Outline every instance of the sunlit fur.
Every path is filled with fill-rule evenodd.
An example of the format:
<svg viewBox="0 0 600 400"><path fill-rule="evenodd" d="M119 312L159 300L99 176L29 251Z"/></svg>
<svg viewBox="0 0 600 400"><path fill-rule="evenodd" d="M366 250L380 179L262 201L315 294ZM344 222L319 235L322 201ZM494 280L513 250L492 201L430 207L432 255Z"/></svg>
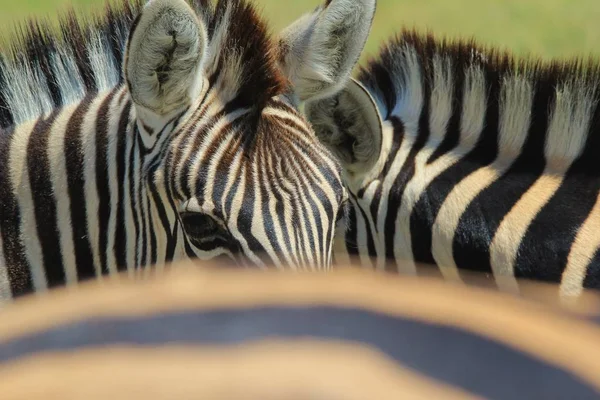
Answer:
<svg viewBox="0 0 600 400"><path fill-rule="evenodd" d="M54 34L47 26L34 23L15 38L12 47L3 53L0 72L0 297L9 298L123 270L133 273L137 268L187 257L211 258L225 254L246 265L325 269L330 265L334 223L345 195L337 162L317 139L288 96L291 91L277 61L277 51L256 11L243 0L219 0L215 6L207 0L197 0L193 6L197 16L190 16L180 1L153 0L144 10L139 1L108 9L91 22L79 23L73 15L61 22L62 33ZM141 46L134 39L125 55L130 26L152 27L140 37L152 44L149 49L164 55L135 64L126 63ZM148 96L157 96L154 100L173 103L171 108L147 106ZM138 73L156 74L157 86L135 77ZM171 54L198 56L197 64L184 62ZM205 32L206 42L193 38L198 32ZM176 79L196 77L187 85ZM169 15L186 20L180 25ZM200 79L192 73L196 67L201 75ZM159 25L147 24L154 17Z"/></svg>
<svg viewBox="0 0 600 400"><path fill-rule="evenodd" d="M517 277L560 283L562 295L578 295L583 288L600 288L600 124L600 65L594 61L543 62L533 59L517 60L505 52L480 46L470 41L441 40L432 36L406 31L384 46L379 56L360 71L359 78L374 98L383 123L382 138L366 137L373 144L381 143L379 157L373 168L350 175L346 182L352 192L347 231L338 235L337 260L345 260L347 252L358 253L362 265L417 274L420 264L434 264L445 278L464 282L461 270L476 270L490 273L502 289L518 290Z"/></svg>

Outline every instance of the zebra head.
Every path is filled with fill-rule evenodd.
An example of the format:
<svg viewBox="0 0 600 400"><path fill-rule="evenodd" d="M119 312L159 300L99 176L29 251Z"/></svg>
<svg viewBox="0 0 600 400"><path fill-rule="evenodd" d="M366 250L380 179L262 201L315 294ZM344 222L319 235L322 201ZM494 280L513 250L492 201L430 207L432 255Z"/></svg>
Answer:
<svg viewBox="0 0 600 400"><path fill-rule="evenodd" d="M219 1L214 9L204 0L192 7L182 0L150 0L132 25L124 59L124 74L135 112L135 127L148 154L146 166L150 178L174 203L178 213L175 223L184 234L182 247L188 256L206 259L223 255L232 257L243 264L286 266L301 268L326 268L330 263L334 229L346 198L338 162L320 142L299 110L299 102L329 96L343 88L364 46L374 14L375 0L332 0L299 20L283 31L277 46L269 39L264 25L250 5L241 0Z"/></svg>

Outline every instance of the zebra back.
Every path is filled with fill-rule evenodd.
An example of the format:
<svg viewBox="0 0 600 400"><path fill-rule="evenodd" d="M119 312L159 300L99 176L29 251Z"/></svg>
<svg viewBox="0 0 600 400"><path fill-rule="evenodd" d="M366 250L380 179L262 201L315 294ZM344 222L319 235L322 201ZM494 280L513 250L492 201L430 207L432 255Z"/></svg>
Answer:
<svg viewBox="0 0 600 400"><path fill-rule="evenodd" d="M0 389L5 399L70 398L122 398L141 397L149 399L184 398L343 398L347 399L422 398L450 399L465 398L597 398L600 393L600 328L593 321L600 313L600 299L593 297L573 313L541 301L533 301L479 288L460 288L429 278L397 278L351 269L341 269L328 275L242 272L223 269L197 269L198 264L187 264L163 274L155 274L143 282L133 282L126 278L55 291L44 299L25 297L3 312L0 333Z"/></svg>
<svg viewBox="0 0 600 400"><path fill-rule="evenodd" d="M518 292L517 277L562 283L561 292L566 296L579 295L584 288L600 288L600 236L594 233L600 229L600 171L596 157L600 149L600 62L590 58L542 60L534 57L515 57L507 51L479 44L473 40L441 38L431 34L404 31L383 45L380 53L361 69L357 81L350 83L342 93L307 105L307 114L320 138L344 165L347 185L351 192L351 211L342 247L349 252L360 254L362 265L415 272L418 263L435 264L444 278L461 281L463 271L476 270L495 276L499 287Z"/></svg>

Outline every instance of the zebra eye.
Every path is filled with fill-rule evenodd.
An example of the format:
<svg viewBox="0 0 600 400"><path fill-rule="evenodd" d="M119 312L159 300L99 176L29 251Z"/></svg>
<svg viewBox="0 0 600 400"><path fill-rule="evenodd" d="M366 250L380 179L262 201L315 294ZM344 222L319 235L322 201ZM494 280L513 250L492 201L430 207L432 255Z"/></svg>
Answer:
<svg viewBox="0 0 600 400"><path fill-rule="evenodd" d="M228 242L230 235L226 228L209 215L195 212L181 212L180 216L183 226L187 235L193 244L198 247L203 248L210 244L216 247L223 244L223 242Z"/></svg>

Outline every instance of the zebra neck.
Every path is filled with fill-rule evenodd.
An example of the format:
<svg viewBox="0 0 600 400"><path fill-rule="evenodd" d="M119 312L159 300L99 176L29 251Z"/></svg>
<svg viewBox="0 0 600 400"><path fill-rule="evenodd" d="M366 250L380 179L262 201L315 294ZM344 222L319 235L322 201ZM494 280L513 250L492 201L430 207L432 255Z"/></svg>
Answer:
<svg viewBox="0 0 600 400"><path fill-rule="evenodd" d="M37 120L17 126L2 134L0 160L0 175L8 178L1 180L2 200L0 207L0 236L2 248L0 255L0 292L10 293L14 296L113 273L122 270L134 271L136 265L162 264L183 257L181 238L182 230L176 222L176 204L168 198L165 186L160 180L150 179L144 169L144 155L139 149L139 139L133 131L131 103L124 88L87 98L77 104L54 112Z"/></svg>

